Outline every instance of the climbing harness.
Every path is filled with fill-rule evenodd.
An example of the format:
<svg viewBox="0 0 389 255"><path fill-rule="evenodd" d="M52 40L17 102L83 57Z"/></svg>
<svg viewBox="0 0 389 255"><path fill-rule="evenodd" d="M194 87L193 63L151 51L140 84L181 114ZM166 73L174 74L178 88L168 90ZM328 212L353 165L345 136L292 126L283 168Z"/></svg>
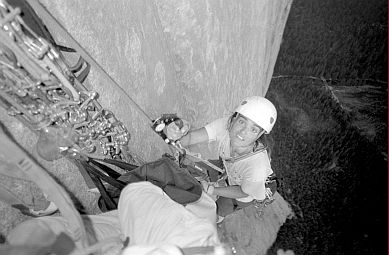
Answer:
<svg viewBox="0 0 389 255"><path fill-rule="evenodd" d="M265 207L269 205L274 202L275 198L274 199L274 195L277 190L279 186L279 181L275 174L274 173L267 177L267 178L265 182L265 199L261 200L254 200L253 203L254 207L257 209L256 216L259 218L263 215Z"/></svg>

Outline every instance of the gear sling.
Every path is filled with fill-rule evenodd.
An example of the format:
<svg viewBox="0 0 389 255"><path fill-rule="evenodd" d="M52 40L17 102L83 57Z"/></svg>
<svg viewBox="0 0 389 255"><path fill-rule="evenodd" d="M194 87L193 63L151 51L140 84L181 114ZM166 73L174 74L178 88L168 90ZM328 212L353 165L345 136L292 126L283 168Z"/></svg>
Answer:
<svg viewBox="0 0 389 255"><path fill-rule="evenodd" d="M110 159L101 159L89 158L86 160L77 160L76 163L85 169L98 189L101 195L98 202L99 207L103 212L111 210L117 209L118 201L121 191L127 184L142 181L148 181L159 187L173 200L178 203L185 205L196 201L201 197L202 187L198 180L210 177L212 181L219 178L220 173L210 167L214 164L217 169L222 163L216 160L206 164L202 160L199 162L193 162L194 158L190 157L191 164L185 165L180 162L179 164L169 155L164 155L163 157L155 161L147 163L141 166L130 164L120 160ZM253 204L258 210L258 214L262 214L263 208L274 201L273 195L276 191L279 184L277 177L273 174L267 178L265 185L268 192L266 198L261 201L254 200ZM125 172L123 175L112 168L115 167L119 168ZM103 182L107 183L104 186Z"/></svg>
<svg viewBox="0 0 389 255"><path fill-rule="evenodd" d="M185 205L196 201L201 197L202 191L202 187L196 179L191 175L187 169L176 164L171 158L165 156L160 159L140 166L133 165L119 160L109 159L99 159L89 158L86 160L77 160L78 165L81 165L87 172L98 189L101 195L99 202L99 207L103 212L116 209L121 190L129 183L144 181L148 181L159 187L173 200L178 203ZM114 170L111 166L118 167L126 172L121 174ZM105 186L103 181L107 183Z"/></svg>

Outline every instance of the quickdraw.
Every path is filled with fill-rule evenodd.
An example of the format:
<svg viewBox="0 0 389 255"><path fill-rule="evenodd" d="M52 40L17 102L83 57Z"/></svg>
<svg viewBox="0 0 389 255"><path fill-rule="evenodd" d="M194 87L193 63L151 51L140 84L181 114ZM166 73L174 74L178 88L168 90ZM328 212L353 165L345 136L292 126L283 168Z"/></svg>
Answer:
<svg viewBox="0 0 389 255"><path fill-rule="evenodd" d="M126 155L130 135L123 123L118 120L113 113L103 108L97 101L98 96L97 92L87 90L82 83L89 71L90 65L80 57L78 63L73 67L69 67L58 48L66 49L66 47L56 47L47 40L39 36L28 26L24 22L20 16L21 8L13 8L4 0L0 0L0 105L7 110L8 114L15 117L32 130L36 132L48 127L69 128L77 135L77 142L68 150L87 154L94 153L98 148L103 154L113 158L128 159L129 155Z"/></svg>

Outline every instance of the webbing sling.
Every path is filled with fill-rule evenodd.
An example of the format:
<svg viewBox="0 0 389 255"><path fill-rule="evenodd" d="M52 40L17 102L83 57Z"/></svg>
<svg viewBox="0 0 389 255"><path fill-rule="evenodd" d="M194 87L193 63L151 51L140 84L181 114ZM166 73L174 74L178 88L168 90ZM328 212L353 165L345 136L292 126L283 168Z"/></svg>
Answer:
<svg viewBox="0 0 389 255"><path fill-rule="evenodd" d="M117 203L108 191L106 186L104 186L103 181L107 183L118 190L122 190L127 184L120 181L116 179L122 175L111 168L102 164L91 158L88 158L88 161L80 160L75 161L81 167L83 167L91 178L96 187L99 191L101 196L105 203L106 210L113 210L117 208Z"/></svg>

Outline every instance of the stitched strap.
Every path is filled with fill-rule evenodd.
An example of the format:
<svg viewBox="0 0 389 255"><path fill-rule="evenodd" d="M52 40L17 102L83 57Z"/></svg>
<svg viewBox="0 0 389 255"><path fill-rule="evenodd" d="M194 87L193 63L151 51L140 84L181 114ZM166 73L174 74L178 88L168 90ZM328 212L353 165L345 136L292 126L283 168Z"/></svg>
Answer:
<svg viewBox="0 0 389 255"><path fill-rule="evenodd" d="M224 159L224 161L229 162L236 162L247 158L262 152L267 149L265 148L267 147L263 147L253 152L248 153L237 157L233 157Z"/></svg>

